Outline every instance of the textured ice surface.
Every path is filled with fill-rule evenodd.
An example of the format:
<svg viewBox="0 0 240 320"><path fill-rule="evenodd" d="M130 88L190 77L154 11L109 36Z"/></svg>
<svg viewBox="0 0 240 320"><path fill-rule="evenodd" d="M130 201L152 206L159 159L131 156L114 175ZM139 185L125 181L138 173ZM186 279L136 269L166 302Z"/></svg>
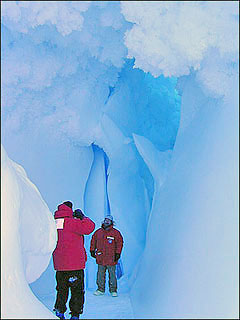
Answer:
<svg viewBox="0 0 240 320"><path fill-rule="evenodd" d="M28 283L36 280L47 267L51 256L52 251L55 247L56 241L56 232L54 220L47 206L36 187L28 178L23 168L8 158L6 152L2 146L1 151L1 181L2 185L1 202L1 219L2 227L1 232L2 252L2 277L1 282L2 294L1 298L2 306L2 317L6 319L13 318L40 319L44 318L49 319L52 315L37 299L29 288Z"/></svg>
<svg viewBox="0 0 240 320"><path fill-rule="evenodd" d="M4 1L2 5L2 48L2 141L11 159L22 165L40 192L52 212L61 201L72 200L75 208L83 208L100 226L107 204L125 241L122 259L126 276L132 288L131 294L135 316L186 318L188 310L192 317L211 316L234 318L237 305L237 292L233 282L237 283L236 240L237 210L236 164L238 145L236 129L238 116L236 109L238 93L239 39L238 1L180 1L176 2L126 1L121 2L99 1L28 2L20 1ZM55 291L53 283L45 280L54 277L51 263L46 271L32 286L41 298L41 290ZM87 286L93 287L95 265L89 261ZM26 270L31 270L33 259L26 254L23 262ZM27 234L22 241L32 250ZM162 161L173 151L172 161ZM18 197L12 184L12 197ZM46 246L40 241L40 252ZM95 151L93 145L99 147L99 155ZM103 159L108 159L107 171ZM14 248L18 253L18 240ZM45 262L38 260L39 266Z"/></svg>

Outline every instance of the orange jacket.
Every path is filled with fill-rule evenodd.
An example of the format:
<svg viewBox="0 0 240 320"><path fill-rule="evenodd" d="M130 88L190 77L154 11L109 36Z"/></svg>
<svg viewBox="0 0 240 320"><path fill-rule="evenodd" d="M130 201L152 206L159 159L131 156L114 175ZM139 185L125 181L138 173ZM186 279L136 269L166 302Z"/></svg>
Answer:
<svg viewBox="0 0 240 320"><path fill-rule="evenodd" d="M95 232L92 237L91 242L90 251L96 251L96 263L102 265L116 265L118 261L114 261L115 259L115 253L121 254L122 249L123 245L123 238L120 232L112 226L111 227L110 225L109 230L106 230L102 227L95 231Z"/></svg>

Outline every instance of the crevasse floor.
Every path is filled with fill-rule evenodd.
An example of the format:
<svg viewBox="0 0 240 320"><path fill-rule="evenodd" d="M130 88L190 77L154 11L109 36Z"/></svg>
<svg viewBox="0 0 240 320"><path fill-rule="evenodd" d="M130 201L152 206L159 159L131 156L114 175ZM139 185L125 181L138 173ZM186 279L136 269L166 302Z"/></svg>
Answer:
<svg viewBox="0 0 240 320"><path fill-rule="evenodd" d="M86 290L85 295L84 311L80 318L83 319L134 319L134 317L130 299L129 294L125 288L120 285L118 293L118 297L112 297L108 291L107 287L105 294L101 296L97 296L93 295L94 290ZM40 299L46 307L53 312L53 308L55 300L55 292L49 295L41 296ZM68 299L67 306L68 309L65 314L66 319L70 319L68 303L69 301Z"/></svg>

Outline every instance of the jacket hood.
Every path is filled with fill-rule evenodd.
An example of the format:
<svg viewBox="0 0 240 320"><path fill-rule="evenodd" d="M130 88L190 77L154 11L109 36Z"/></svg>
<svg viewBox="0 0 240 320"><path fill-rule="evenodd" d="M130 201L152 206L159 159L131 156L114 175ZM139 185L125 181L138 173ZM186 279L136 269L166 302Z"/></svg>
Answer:
<svg viewBox="0 0 240 320"><path fill-rule="evenodd" d="M71 208L64 204L62 204L58 206L58 210L56 211L55 212L54 217L55 219L59 218L68 217L73 217L73 210Z"/></svg>

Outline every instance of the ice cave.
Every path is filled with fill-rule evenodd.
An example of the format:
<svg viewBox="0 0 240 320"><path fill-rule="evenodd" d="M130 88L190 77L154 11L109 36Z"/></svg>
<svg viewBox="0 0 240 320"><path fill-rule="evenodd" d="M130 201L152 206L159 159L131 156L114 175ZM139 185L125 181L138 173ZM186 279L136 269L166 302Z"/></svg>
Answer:
<svg viewBox="0 0 240 320"><path fill-rule="evenodd" d="M53 309L56 291L55 273L51 256L57 241L57 233L53 214L60 203L70 200L100 227L105 215L110 212L123 236L124 245L121 257L123 276L118 280L119 296L113 299L109 294L98 298L92 294L96 287L96 264L89 252L90 236L85 236L85 245L88 258L85 271L85 303L82 319L238 319L239 312L239 197L239 5L239 1L1 1L1 8L1 184L1 318L6 319L56 319Z"/></svg>

